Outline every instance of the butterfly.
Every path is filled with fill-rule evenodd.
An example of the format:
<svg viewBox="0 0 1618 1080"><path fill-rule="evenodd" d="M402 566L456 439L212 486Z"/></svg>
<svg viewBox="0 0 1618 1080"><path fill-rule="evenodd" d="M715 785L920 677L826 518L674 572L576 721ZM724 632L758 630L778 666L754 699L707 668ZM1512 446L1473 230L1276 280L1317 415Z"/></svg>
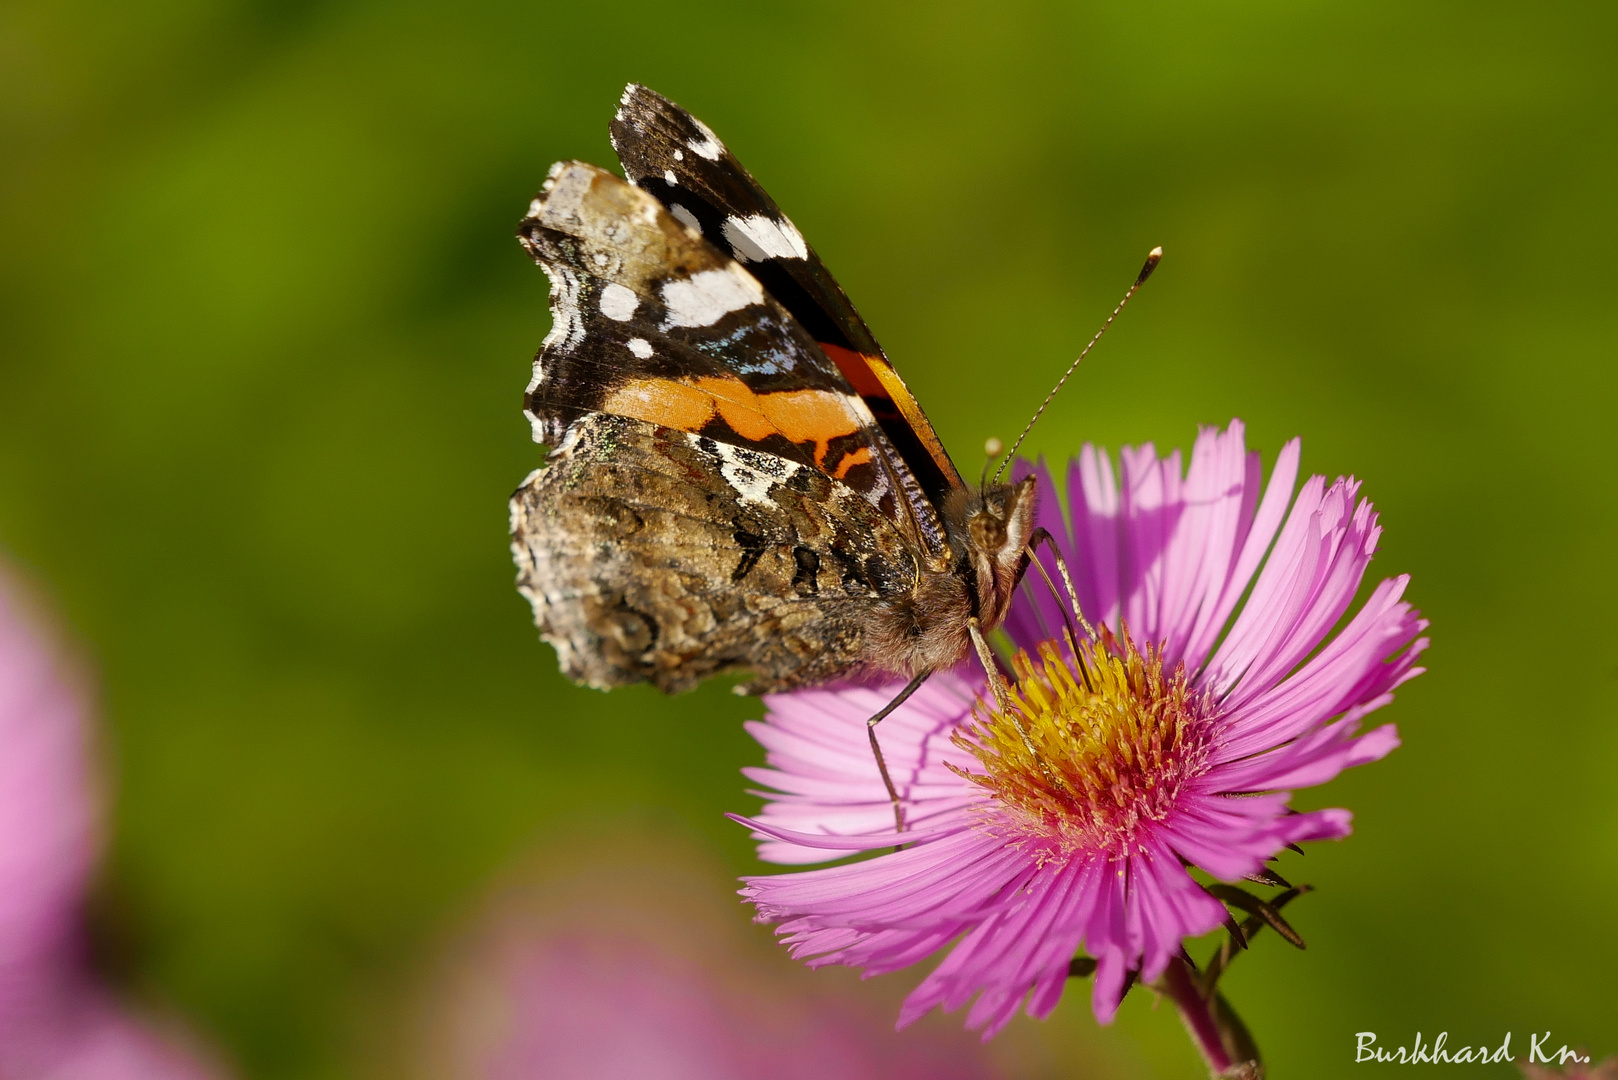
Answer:
<svg viewBox="0 0 1618 1080"><path fill-rule="evenodd" d="M832 275L792 222L705 124L645 86L629 85L609 129L625 178L581 161L556 163L518 228L519 241L550 277L552 326L536 358L524 405L534 437L551 451L511 499L511 533L519 586L568 678L599 688L644 682L675 693L719 672L750 671L744 692L782 691L851 677L896 676L911 680L892 709L931 673L960 663L973 647L992 666L984 636L1001 625L1036 541L1033 482L966 484L926 415Z"/></svg>

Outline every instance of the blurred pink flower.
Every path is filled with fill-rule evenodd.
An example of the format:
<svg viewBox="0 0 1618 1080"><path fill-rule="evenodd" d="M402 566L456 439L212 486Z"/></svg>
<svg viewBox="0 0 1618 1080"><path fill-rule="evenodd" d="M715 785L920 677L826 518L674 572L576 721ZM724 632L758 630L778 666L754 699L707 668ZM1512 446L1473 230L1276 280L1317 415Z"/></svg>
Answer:
<svg viewBox="0 0 1618 1080"><path fill-rule="evenodd" d="M13 579L0 567L0 1076L10 1080L188 1080L209 1075L188 1053L126 1013L88 970L80 911L101 843L100 779L92 765L92 736L83 685L41 628Z"/></svg>
<svg viewBox="0 0 1618 1080"><path fill-rule="evenodd" d="M896 1034L885 1020L892 1003L862 986L838 988L796 978L804 973L745 936L750 928L725 893L708 887L719 876L678 850L637 848L636 839L614 836L603 842L613 863L591 863L575 874L557 873L554 859L543 860L544 887L504 892L495 913L482 919L474 940L458 946L452 977L442 981L424 1011L439 1033L422 1074L481 1080L616 1080L641 1077L673 1080L978 1080L994 1075L980 1047L949 1028Z"/></svg>
<svg viewBox="0 0 1618 1080"><path fill-rule="evenodd" d="M1011 710L984 701L983 677L968 667L935 678L879 727L881 741L903 801L908 832L893 833L891 807L870 755L863 721L894 695L897 685L806 690L768 698L768 716L750 729L767 750L767 767L746 774L775 790L751 825L767 861L803 864L903 844L905 849L833 868L747 879L743 894L810 965L845 964L875 975L908 966L955 942L953 950L904 1002L900 1027L939 1005L955 1010L977 996L966 1022L994 1035L1023 1004L1038 1018L1055 1008L1080 947L1097 961L1092 1006L1101 1023L1112 1020L1131 973L1154 981L1180 952L1182 940L1221 926L1227 909L1186 872L1190 864L1229 882L1255 873L1287 844L1348 835L1348 811L1291 812L1290 793L1387 754L1399 744L1391 724L1361 735L1359 723L1416 673L1425 622L1401 598L1407 578L1384 579L1334 638L1331 632L1348 610L1381 532L1354 479L1309 478L1293 502L1300 446L1288 443L1262 492L1260 463L1235 423L1200 433L1186 476L1178 452L1161 459L1150 445L1123 451L1120 483L1108 458L1088 445L1069 469L1066 517L1050 477L1040 465L1038 520L1061 545L1096 640L1081 633L1081 664L1063 642L1064 608L1031 571L1004 628L1020 650Z"/></svg>
<svg viewBox="0 0 1618 1080"><path fill-rule="evenodd" d="M579 1080L655 1077L665 1080L901 1080L965 1080L989 1075L982 1062L919 1042L895 1046L886 1024L830 1001L801 1000L788 1007L732 993L704 965L673 955L632 936L577 930L532 942L515 957L508 981L509 1038L486 1057L487 1080L526 1080L533 1077Z"/></svg>

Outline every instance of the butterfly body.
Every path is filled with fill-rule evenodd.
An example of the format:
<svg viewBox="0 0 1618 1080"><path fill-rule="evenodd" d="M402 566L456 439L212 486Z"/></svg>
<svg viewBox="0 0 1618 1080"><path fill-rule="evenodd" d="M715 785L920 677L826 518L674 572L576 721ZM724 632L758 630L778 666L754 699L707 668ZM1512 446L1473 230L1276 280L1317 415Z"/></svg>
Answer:
<svg viewBox="0 0 1618 1080"><path fill-rule="evenodd" d="M520 587L568 677L600 688L644 681L677 692L721 671L750 670L752 690L778 690L880 672L910 676L952 665L968 654L970 621L992 629L1004 618L1032 528L1032 484L965 486L925 416L818 257L712 132L663 98L632 85L613 124L614 142L631 182L581 161L557 164L518 230L520 241L551 278L553 327L541 349L524 403L537 440L553 449L512 498L512 535Z"/></svg>

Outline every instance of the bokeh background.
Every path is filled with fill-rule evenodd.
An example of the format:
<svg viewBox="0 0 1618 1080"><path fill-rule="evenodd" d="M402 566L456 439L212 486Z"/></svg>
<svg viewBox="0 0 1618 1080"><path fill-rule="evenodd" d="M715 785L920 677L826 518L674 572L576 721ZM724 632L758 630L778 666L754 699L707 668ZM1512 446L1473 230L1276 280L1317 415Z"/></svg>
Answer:
<svg viewBox="0 0 1618 1080"><path fill-rule="evenodd" d="M1353 807L1357 834L1282 866L1320 889L1289 912L1311 946L1298 954L1270 936L1235 965L1227 987L1280 1077L1353 1076L1354 1032L1497 1045L1505 1030L1618 1051L1618 839L1615 420L1618 356L1618 18L1610 5L1411 2L650 4L263 0L12 0L0 15L0 546L50 599L98 675L116 793L112 845L91 905L100 962L130 999L182 1015L243 1077L285 1080L410 1074L444 955L513 872L611 851L621 835L661 835L719 882L756 868L746 834L720 814L755 807L736 771L763 756L739 726L760 707L716 684L673 700L641 688L600 695L563 682L512 587L504 499L539 458L519 409L531 357L548 325L546 281L511 239L516 222L553 159L613 162L605 128L625 80L645 81L703 117L767 186L839 276L968 471L987 435L1012 436L1157 243L1165 263L1032 438L1032 450L1065 457L1085 441L1188 446L1197 426L1242 416L1267 462L1287 437L1302 435L1306 470L1362 476L1387 529L1374 572L1414 574L1411 595L1433 621L1430 670L1390 708L1405 747L1300 802ZM1097 1029L1080 986L1046 1024L1019 1019L993 1052L1012 1075L1194 1077L1199 1068L1171 1010L1135 993L1112 1028Z"/></svg>

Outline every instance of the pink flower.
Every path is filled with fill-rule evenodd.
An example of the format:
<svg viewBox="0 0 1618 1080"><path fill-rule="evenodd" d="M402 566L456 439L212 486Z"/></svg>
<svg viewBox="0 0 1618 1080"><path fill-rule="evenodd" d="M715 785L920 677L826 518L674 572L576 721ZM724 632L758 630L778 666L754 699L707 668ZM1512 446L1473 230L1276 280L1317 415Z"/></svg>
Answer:
<svg viewBox="0 0 1618 1080"><path fill-rule="evenodd" d="M1224 924L1227 909L1186 872L1189 864L1229 882L1253 875L1287 844L1347 836L1348 811L1291 812L1290 790L1326 782L1347 767L1379 759L1399 744L1391 724L1362 734L1360 722L1414 674L1426 624L1402 597L1407 578L1384 579L1335 637L1331 632L1348 610L1380 536L1376 516L1353 479L1309 478L1293 501L1300 451L1296 439L1283 448L1263 494L1258 454L1245 452L1241 424L1201 431L1186 475L1178 451L1161 459L1151 445L1123 451L1118 478L1108 457L1087 445L1069 470L1066 518L1041 465L1039 521L1061 545L1095 638L1081 631L1078 658L1064 642L1064 609L1032 569L1004 629L1020 651L1009 709L986 699L982 674L967 667L935 677L878 729L904 808L907 832L893 833L891 808L868 749L863 721L894 695L898 685L838 687L771 696L766 719L750 728L767 750L767 767L746 774L773 789L752 826L764 860L798 865L903 844L902 850L831 868L746 879L743 893L798 956L878 974L906 967L955 942L954 949L905 1001L900 1027L938 1005L955 1010L976 996L966 1022L990 1036L1005 1026L1022 1003L1038 1018L1055 1008L1079 949L1096 960L1092 1007L1100 1022L1112 1020L1132 972L1155 981L1181 951L1181 941ZM1056 563L1041 557L1058 584Z"/></svg>
<svg viewBox="0 0 1618 1080"><path fill-rule="evenodd" d="M836 988L813 978L767 949L761 953L729 897L709 887L717 879L673 837L613 833L575 870L557 873L558 852L536 853L537 881L502 890L497 902L455 946L441 983L425 1013L430 1019L426 1066L430 1074L487 1080L656 1078L663 1080L986 1080L997 1074L982 1049L956 1030L892 1032L869 987Z"/></svg>
<svg viewBox="0 0 1618 1080"><path fill-rule="evenodd" d="M0 1076L22 1080L45 1077L78 1080L200 1080L208 1074L192 1056L125 1011L87 968L80 918L84 892L101 845L99 778L91 765L92 733L83 686L19 601L19 590L0 566Z"/></svg>

